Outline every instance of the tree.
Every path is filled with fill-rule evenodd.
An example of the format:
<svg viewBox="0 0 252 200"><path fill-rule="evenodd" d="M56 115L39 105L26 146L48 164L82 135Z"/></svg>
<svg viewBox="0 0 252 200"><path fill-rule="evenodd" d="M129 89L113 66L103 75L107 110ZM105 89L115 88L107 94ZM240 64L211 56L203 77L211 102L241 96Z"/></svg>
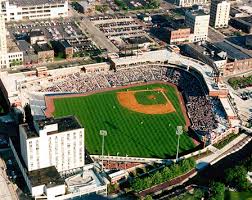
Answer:
<svg viewBox="0 0 252 200"><path fill-rule="evenodd" d="M247 190L249 185L246 177L247 173L247 171L245 167L243 166L236 166L236 167L228 169L225 172L225 181L229 186L237 188L239 190Z"/></svg>
<svg viewBox="0 0 252 200"><path fill-rule="evenodd" d="M196 200L201 200L202 198L203 196L204 198L204 192L203 191L199 189L195 189L193 195L193 199Z"/></svg>
<svg viewBox="0 0 252 200"><path fill-rule="evenodd" d="M152 196L148 195L143 199L146 200L152 200L153 199Z"/></svg>
<svg viewBox="0 0 252 200"><path fill-rule="evenodd" d="M154 185L158 184L162 182L162 177L161 173L158 172L154 174L152 178L153 180L152 181Z"/></svg>
<svg viewBox="0 0 252 200"><path fill-rule="evenodd" d="M211 189L211 195L210 200L224 200L225 189L225 185L223 183L217 182L213 182L210 187Z"/></svg>

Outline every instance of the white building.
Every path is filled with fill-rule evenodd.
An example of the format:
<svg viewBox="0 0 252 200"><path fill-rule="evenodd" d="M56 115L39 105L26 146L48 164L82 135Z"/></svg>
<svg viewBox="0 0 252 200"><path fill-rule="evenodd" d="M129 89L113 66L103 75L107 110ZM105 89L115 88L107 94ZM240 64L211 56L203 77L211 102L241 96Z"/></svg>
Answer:
<svg viewBox="0 0 252 200"><path fill-rule="evenodd" d="M84 130L81 126L76 118L72 116L65 117L54 119L53 118L38 120L31 124L23 124L19 126L19 140L15 137L10 138L10 146L27 185L32 196L36 199L59 200L69 199L92 193L94 193L107 196L107 180L101 177L95 165L91 164L84 165L85 161L84 152Z"/></svg>
<svg viewBox="0 0 252 200"><path fill-rule="evenodd" d="M49 119L36 121L33 126L27 124L23 124L19 126L20 136L21 154L28 170L29 171L35 170L51 166L55 166L58 172L67 172L74 169L80 168L84 166L84 127L83 129L75 118L71 116L55 119Z"/></svg>
<svg viewBox="0 0 252 200"><path fill-rule="evenodd" d="M1 5L0 3L0 69L3 69L8 67L9 66L8 59L7 48L6 29L5 25L4 14L1 12L2 8L1 10Z"/></svg>
<svg viewBox="0 0 252 200"><path fill-rule="evenodd" d="M207 40L208 34L208 29L210 17L210 15L205 14L203 11L199 10L193 11L187 11L185 15L185 23L190 27L193 34L192 35L191 41L194 42L198 42Z"/></svg>
<svg viewBox="0 0 252 200"><path fill-rule="evenodd" d="M203 5L208 3L208 0L176 0L176 5L183 7L190 7L194 5Z"/></svg>
<svg viewBox="0 0 252 200"><path fill-rule="evenodd" d="M68 15L68 1L66 0L2 0L2 9L1 9L5 16L5 19L7 22L12 21L29 20L33 20L51 18L67 17Z"/></svg>
<svg viewBox="0 0 252 200"><path fill-rule="evenodd" d="M24 53L18 48L17 44L13 39L12 41L9 37L7 40L7 47L8 57L9 67L13 67L15 66L22 65L23 63L23 57Z"/></svg>
<svg viewBox="0 0 252 200"><path fill-rule="evenodd" d="M230 10L230 2L225 1L221 0L213 0L211 1L210 14L210 25L214 27L215 28L219 28L228 27L229 16Z"/></svg>

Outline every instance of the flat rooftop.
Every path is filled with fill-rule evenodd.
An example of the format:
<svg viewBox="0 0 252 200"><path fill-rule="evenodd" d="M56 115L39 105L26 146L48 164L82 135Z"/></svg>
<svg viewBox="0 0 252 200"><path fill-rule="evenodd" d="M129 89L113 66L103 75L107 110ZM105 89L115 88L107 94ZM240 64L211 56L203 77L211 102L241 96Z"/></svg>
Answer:
<svg viewBox="0 0 252 200"><path fill-rule="evenodd" d="M220 42L214 43L214 45L226 52L227 52L228 57L230 57L234 59L240 60L245 59L250 59L251 57L251 56L243 52L237 48L225 41Z"/></svg>
<svg viewBox="0 0 252 200"><path fill-rule="evenodd" d="M24 54L25 55L35 55L35 51L32 45L30 45L27 41L23 40L19 40L18 42L17 40L17 45L19 48Z"/></svg>
<svg viewBox="0 0 252 200"><path fill-rule="evenodd" d="M57 119L51 118L49 118L36 121L38 123L39 127L39 129L43 129L46 125L58 124L58 132L63 132L76 129L82 128L82 127L76 117L72 116L65 116L67 117L55 118Z"/></svg>
<svg viewBox="0 0 252 200"><path fill-rule="evenodd" d="M46 125L58 124L58 129L57 131L49 132L48 135L64 132L77 129L82 128L82 127L76 117L72 116L67 116L65 117L59 118L53 119L55 118L51 118L43 119L35 121L35 125L36 123L41 131ZM39 137L39 134L35 128L34 124L30 125L26 123L21 125L24 129L28 138Z"/></svg>
<svg viewBox="0 0 252 200"><path fill-rule="evenodd" d="M193 16L200 16L209 15L207 14L202 10L192 10L185 12Z"/></svg>
<svg viewBox="0 0 252 200"><path fill-rule="evenodd" d="M245 23L250 26L252 26L252 16L247 16L249 17L240 17L233 19L239 21L243 21Z"/></svg>
<svg viewBox="0 0 252 200"><path fill-rule="evenodd" d="M56 166L51 166L49 167L48 167L32 171L28 172L28 175L30 179L31 183L33 187L41 185L46 185L49 189L49 187L53 187L59 185L63 185L64 183L64 179L60 177L60 175L55 167Z"/></svg>
<svg viewBox="0 0 252 200"><path fill-rule="evenodd" d="M36 52L50 51L53 49L46 43L42 43L44 44L36 44L32 45L34 49Z"/></svg>
<svg viewBox="0 0 252 200"><path fill-rule="evenodd" d="M26 133L28 139L29 138L38 137L39 135L36 130L35 127L26 123L27 124L23 124L21 125L24 129Z"/></svg>
<svg viewBox="0 0 252 200"><path fill-rule="evenodd" d="M20 52L20 50L14 40L10 39L7 39L7 45L8 51L9 53Z"/></svg>
<svg viewBox="0 0 252 200"><path fill-rule="evenodd" d="M9 3L13 5L13 4L19 6L34 6L48 4L57 4L66 2L68 0L9 0Z"/></svg>
<svg viewBox="0 0 252 200"><path fill-rule="evenodd" d="M151 62L163 61L167 61L172 55L172 53L165 49L161 50L158 50L154 51L144 52L141 54L139 53L138 55L127 57L111 58L112 62L116 65L121 65L135 63L153 61Z"/></svg>
<svg viewBox="0 0 252 200"><path fill-rule="evenodd" d="M31 36L29 37L33 37L44 36L44 32L40 30L31 30L29 35Z"/></svg>
<svg viewBox="0 0 252 200"><path fill-rule="evenodd" d="M200 53L204 54L204 55L209 57L211 60L216 61L226 60L226 59L219 56L218 54L222 52L225 54L226 52L220 49L212 44L208 43L201 45L193 44L194 43L190 44L185 44L187 45L194 49ZM212 53L213 51L213 55Z"/></svg>

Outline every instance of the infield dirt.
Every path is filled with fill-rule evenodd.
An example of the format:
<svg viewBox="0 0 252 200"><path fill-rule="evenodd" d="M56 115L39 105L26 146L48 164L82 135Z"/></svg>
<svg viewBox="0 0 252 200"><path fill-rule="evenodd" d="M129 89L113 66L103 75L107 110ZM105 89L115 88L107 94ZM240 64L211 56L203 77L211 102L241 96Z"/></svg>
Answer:
<svg viewBox="0 0 252 200"><path fill-rule="evenodd" d="M145 90L129 91L117 92L117 98L121 105L126 108L133 111L142 113L147 114L165 114L176 111L172 104L169 100L165 94L165 90L161 88L155 88L154 91L158 91L162 93L167 102L164 104L145 105L138 103L137 98L136 100L135 93L137 92L141 92L148 91L150 90Z"/></svg>

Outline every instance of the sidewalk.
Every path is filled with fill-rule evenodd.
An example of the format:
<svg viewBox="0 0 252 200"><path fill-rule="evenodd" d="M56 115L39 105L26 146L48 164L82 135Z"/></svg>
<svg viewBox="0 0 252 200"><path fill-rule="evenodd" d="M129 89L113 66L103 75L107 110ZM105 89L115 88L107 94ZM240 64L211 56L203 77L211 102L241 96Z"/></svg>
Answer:
<svg viewBox="0 0 252 200"><path fill-rule="evenodd" d="M221 159L228 154L230 154L238 150L245 145L246 143L243 143L244 145L240 146L241 147L233 150L234 151L228 152L229 151L239 143L241 142L249 136L246 134L242 134L236 138L229 143L221 149L219 150L217 149L216 151L216 148L212 146L209 147L212 149L214 149L215 148L215 151L210 150L214 153L206 157L200 159L196 161L197 165L196 168L200 170L207 166L207 165L216 163L217 161ZM252 138L252 137L249 137L248 139L248 143Z"/></svg>

